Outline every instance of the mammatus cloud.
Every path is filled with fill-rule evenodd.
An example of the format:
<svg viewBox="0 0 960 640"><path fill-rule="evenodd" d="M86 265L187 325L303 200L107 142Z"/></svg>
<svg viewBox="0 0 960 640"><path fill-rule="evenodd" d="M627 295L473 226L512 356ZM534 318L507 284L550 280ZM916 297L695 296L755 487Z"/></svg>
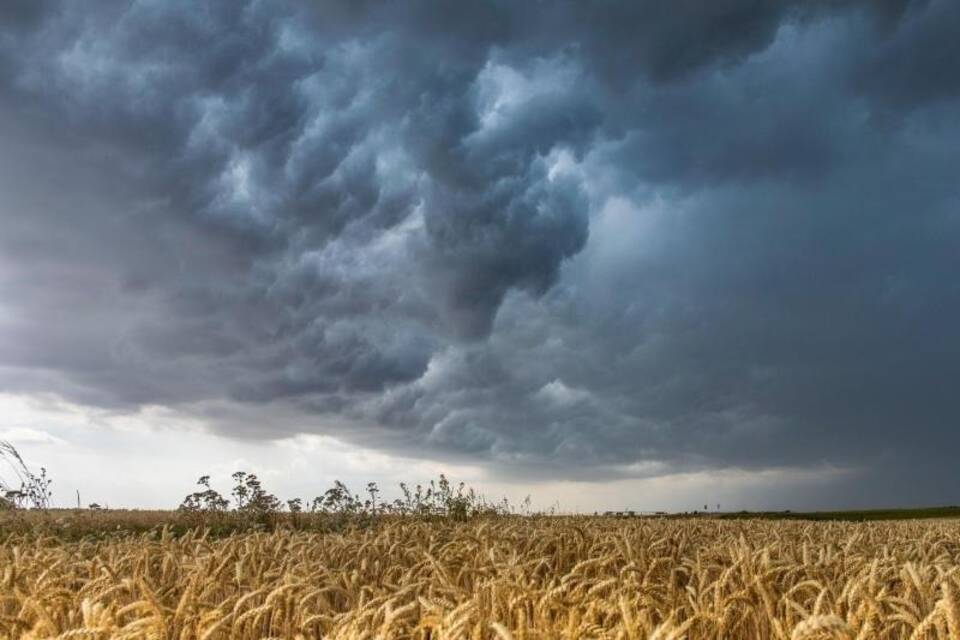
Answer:
<svg viewBox="0 0 960 640"><path fill-rule="evenodd" d="M512 3L319 4L142 2L90 7L32 2L7 4L0 14L0 385L5 391L57 393L75 402L124 410L150 404L194 411L223 432L260 439L316 430L408 455L444 456L540 477L602 478L728 468L834 467L861 470L846 490L899 498L948 495L958 484L936 473L958 446L952 388L958 366L957 212L958 72L954 63L960 12L952 3L692 3L556 4L550 11ZM259 422L243 418L273 406L284 419Z"/></svg>

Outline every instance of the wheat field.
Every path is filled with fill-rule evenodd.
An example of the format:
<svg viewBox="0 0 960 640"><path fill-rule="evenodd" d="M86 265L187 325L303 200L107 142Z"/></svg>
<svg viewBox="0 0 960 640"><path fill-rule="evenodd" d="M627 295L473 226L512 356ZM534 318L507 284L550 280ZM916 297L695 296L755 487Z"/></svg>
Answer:
<svg viewBox="0 0 960 640"><path fill-rule="evenodd" d="M98 540L65 541L58 537L10 536L0 547L0 635L5 638L183 638L502 639L593 638L626 639L771 638L960 638L960 520L859 523L692 519L500 517L461 523L394 519L365 530L326 534L287 530L209 538L196 531L174 537L169 529L144 535L108 536Z"/></svg>

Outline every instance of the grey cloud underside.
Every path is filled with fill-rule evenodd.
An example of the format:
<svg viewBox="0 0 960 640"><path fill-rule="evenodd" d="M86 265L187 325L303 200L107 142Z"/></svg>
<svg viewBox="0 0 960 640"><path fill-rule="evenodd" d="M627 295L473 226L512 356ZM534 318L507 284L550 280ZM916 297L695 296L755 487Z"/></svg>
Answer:
<svg viewBox="0 0 960 640"><path fill-rule="evenodd" d="M952 3L769 2L556 4L550 10L528 3L292 4L230 1L203 5L172 2L104 3L94 10L67 3L9 3L0 14L0 387L27 392L50 391L84 403L126 410L152 403L207 414L216 428L247 438L322 430L387 450L484 462L515 473L590 478L730 467L757 468L830 465L861 470L851 495L871 485L878 496L946 495L960 487L932 471L960 448L953 388L960 372L957 186L960 10ZM284 419L259 423L241 418L245 406L260 419L263 406L283 407ZM233 407L217 421L210 405Z"/></svg>

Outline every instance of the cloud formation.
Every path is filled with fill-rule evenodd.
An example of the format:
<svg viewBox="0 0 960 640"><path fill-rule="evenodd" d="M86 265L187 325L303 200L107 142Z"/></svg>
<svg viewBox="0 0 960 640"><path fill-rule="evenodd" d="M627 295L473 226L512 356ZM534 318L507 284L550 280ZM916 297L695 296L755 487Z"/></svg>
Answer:
<svg viewBox="0 0 960 640"><path fill-rule="evenodd" d="M249 439L319 431L399 453L481 462L500 473L591 479L707 470L835 467L856 470L844 491L905 499L948 496L960 486L941 472L960 445L952 388L958 372L957 191L960 10L952 3L761 2L580 4L559 2L549 10L521 3L298 3L141 2L81 8L65 2L9 2L0 11L0 386L13 392L51 392L84 404L121 410L156 404L197 412L222 432ZM242 418L272 406L285 417L265 423Z"/></svg>

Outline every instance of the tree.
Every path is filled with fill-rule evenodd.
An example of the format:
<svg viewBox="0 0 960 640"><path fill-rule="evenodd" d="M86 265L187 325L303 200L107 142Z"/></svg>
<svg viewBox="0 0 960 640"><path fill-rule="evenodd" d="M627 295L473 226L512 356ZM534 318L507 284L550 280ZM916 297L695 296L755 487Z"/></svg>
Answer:
<svg viewBox="0 0 960 640"><path fill-rule="evenodd" d="M335 479L333 487L329 489L321 496L316 497L312 502L312 510L339 514L353 514L359 511L361 505L359 498L351 494L349 488L341 481Z"/></svg>
<svg viewBox="0 0 960 640"><path fill-rule="evenodd" d="M249 492L246 482L247 474L241 471L237 471L231 475L235 482L235 485L231 492L235 499L237 507L237 509L243 509L247 503Z"/></svg>
<svg viewBox="0 0 960 640"><path fill-rule="evenodd" d="M209 475L204 475L199 478L197 484L205 488L186 496L180 506L181 510L197 512L219 513L225 511L229 505L229 501L210 486L210 479Z"/></svg>
<svg viewBox="0 0 960 640"><path fill-rule="evenodd" d="M369 503L369 510L375 515L377 511L377 496L379 492L378 485L374 482L370 482L367 486L367 492L371 497Z"/></svg>
<svg viewBox="0 0 960 640"><path fill-rule="evenodd" d="M246 514L254 521L262 526L273 527L275 523L275 516L280 510L282 505L278 498L264 489L259 479L255 474L238 471L232 475L236 483L232 493L237 499L237 510Z"/></svg>

